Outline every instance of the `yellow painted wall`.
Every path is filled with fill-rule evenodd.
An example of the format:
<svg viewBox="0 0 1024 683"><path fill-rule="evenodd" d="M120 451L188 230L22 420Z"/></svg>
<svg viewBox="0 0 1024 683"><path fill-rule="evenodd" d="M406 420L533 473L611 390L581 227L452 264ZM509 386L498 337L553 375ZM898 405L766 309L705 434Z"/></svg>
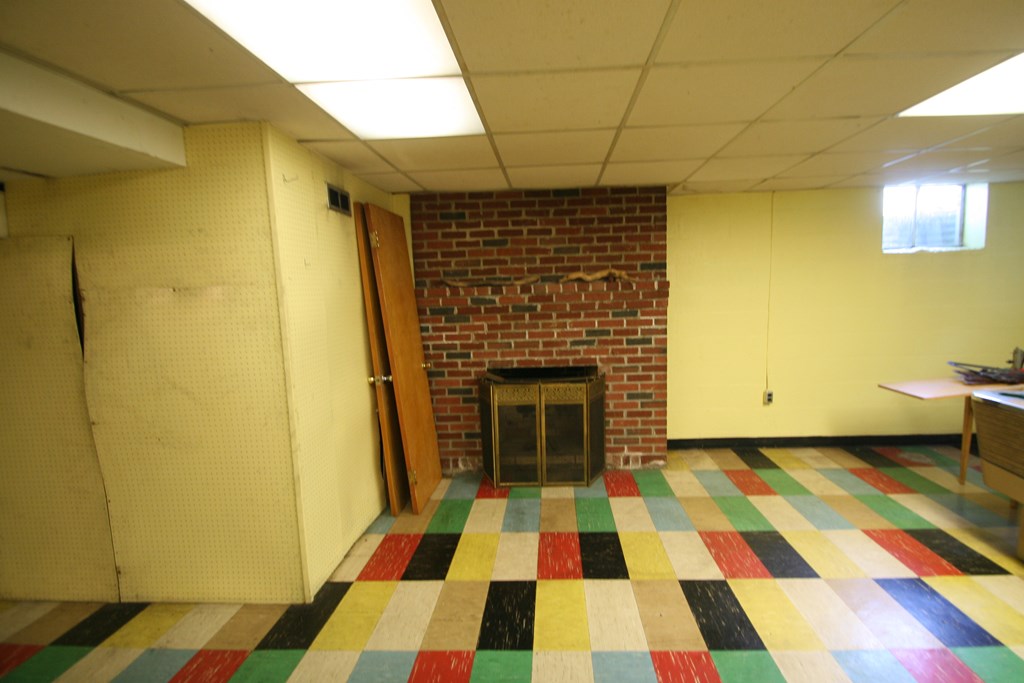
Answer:
<svg viewBox="0 0 1024 683"><path fill-rule="evenodd" d="M948 359L1003 366L1014 346L1024 345L1024 319L1017 295L1024 290L1024 229L1024 183L991 185L987 242L984 250L933 254L884 255L881 251L880 190L860 189L669 198L668 272L673 288L669 317L669 439L958 433L962 404L959 400L922 402L876 388L879 382L953 375ZM763 407L761 397L766 385L775 392L775 405Z"/></svg>
<svg viewBox="0 0 1024 683"><path fill-rule="evenodd" d="M77 329L72 291L72 243L70 237L26 237L0 239L0 390L0 598L117 601L118 593L106 500L84 395L82 350Z"/></svg>
<svg viewBox="0 0 1024 683"><path fill-rule="evenodd" d="M347 175L343 170L268 127L268 184L272 189L272 223L279 273L279 291L292 441L307 599L324 583L346 552L384 507L384 492L379 463L379 441L372 387L365 380L372 372L369 354L353 218L328 209L326 183L349 191L352 202L373 202L388 208L390 196Z"/></svg>

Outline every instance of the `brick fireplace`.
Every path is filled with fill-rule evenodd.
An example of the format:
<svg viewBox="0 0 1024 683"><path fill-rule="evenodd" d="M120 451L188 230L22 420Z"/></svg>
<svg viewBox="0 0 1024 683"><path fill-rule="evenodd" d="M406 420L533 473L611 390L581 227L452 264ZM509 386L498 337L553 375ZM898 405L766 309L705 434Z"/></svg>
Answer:
<svg viewBox="0 0 1024 683"><path fill-rule="evenodd" d="M445 472L483 467L478 381L489 368L597 365L606 376L606 456L610 467L636 467L662 460L666 457L666 367L668 284L666 277L666 195L661 186L557 190L419 194L411 196L412 240L417 299L426 358L431 362L430 383L442 463ZM630 279L560 282L563 276L577 272L589 274L611 268L625 273ZM502 284L445 285L443 281L497 281ZM530 284L511 284L528 277L540 279Z"/></svg>

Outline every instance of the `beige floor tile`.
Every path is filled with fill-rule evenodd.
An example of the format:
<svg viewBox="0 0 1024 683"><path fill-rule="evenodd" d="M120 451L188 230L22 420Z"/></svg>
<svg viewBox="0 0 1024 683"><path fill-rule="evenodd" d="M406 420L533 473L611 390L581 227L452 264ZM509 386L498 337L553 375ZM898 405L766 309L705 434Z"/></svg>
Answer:
<svg viewBox="0 0 1024 683"><path fill-rule="evenodd" d="M141 648L98 647L92 650L55 680L61 683L68 683L82 681L109 681L118 675L146 650Z"/></svg>
<svg viewBox="0 0 1024 683"><path fill-rule="evenodd" d="M541 499L540 532L577 532L578 530L574 499Z"/></svg>
<svg viewBox="0 0 1024 683"><path fill-rule="evenodd" d="M202 649L238 611L241 606L228 604L221 605L203 604L195 607L185 615L162 636L153 643L152 647L157 648L182 649Z"/></svg>
<svg viewBox="0 0 1024 683"><path fill-rule="evenodd" d="M672 490L677 497L706 497L710 495L701 484L693 472L688 470L663 470L662 474Z"/></svg>
<svg viewBox="0 0 1024 683"><path fill-rule="evenodd" d="M591 650L597 651L642 651L648 649L645 633L631 583L627 580L584 580Z"/></svg>
<svg viewBox="0 0 1024 683"><path fill-rule="evenodd" d="M682 592L679 582L670 580L653 580L651 581L633 581L632 586L637 607L646 637L648 649L655 651L702 651L708 649Z"/></svg>
<svg viewBox="0 0 1024 683"><path fill-rule="evenodd" d="M6 642L21 644L47 645L86 618L100 607L102 603L61 603L54 607L47 610L20 630L6 637ZM0 623L5 618L0 613Z"/></svg>
<svg viewBox="0 0 1024 683"><path fill-rule="evenodd" d="M871 467L867 463L843 449L839 448L824 447L814 449L833 462L832 467L836 467L850 469Z"/></svg>
<svg viewBox="0 0 1024 683"><path fill-rule="evenodd" d="M788 683L821 683L825 681L832 683L842 683L851 681L841 666L829 652L772 652L772 656Z"/></svg>
<svg viewBox="0 0 1024 683"><path fill-rule="evenodd" d="M810 470L794 470L787 472L790 476L816 496L830 496L847 495L846 491L820 473L812 469Z"/></svg>
<svg viewBox="0 0 1024 683"><path fill-rule="evenodd" d="M677 580L722 580L723 576L721 570L697 532L659 532L663 547L675 573Z"/></svg>
<svg viewBox="0 0 1024 683"><path fill-rule="evenodd" d="M885 647L824 580L780 579L777 583L811 626L829 650L847 650L880 649Z"/></svg>
<svg viewBox="0 0 1024 683"><path fill-rule="evenodd" d="M0 641L5 641L9 636L26 628L58 606L57 602L21 602L14 604L8 609L0 613Z"/></svg>
<svg viewBox="0 0 1024 683"><path fill-rule="evenodd" d="M418 516L411 512L411 508L407 506L405 510L397 517L389 530L389 533L406 534L420 534L424 533L439 505L439 499L431 499Z"/></svg>
<svg viewBox="0 0 1024 683"><path fill-rule="evenodd" d="M725 470L750 469L748 465L731 449L707 449L706 452L709 458L714 462L718 469Z"/></svg>
<svg viewBox="0 0 1024 683"><path fill-rule="evenodd" d="M439 596L421 645L421 650L475 650L489 586L489 582L446 581Z"/></svg>
<svg viewBox="0 0 1024 683"><path fill-rule="evenodd" d="M609 500L617 531L647 531L652 532L657 531L655 527L643 498L635 497L613 497Z"/></svg>
<svg viewBox="0 0 1024 683"><path fill-rule="evenodd" d="M311 651L305 654L288 679L288 683L319 683L323 681L342 681L347 680L354 668L361 653L352 651Z"/></svg>
<svg viewBox="0 0 1024 683"><path fill-rule="evenodd" d="M528 533L504 533L500 536L491 579L497 581L526 580L536 580L537 574L539 543L539 533Z"/></svg>
<svg viewBox="0 0 1024 683"><path fill-rule="evenodd" d="M463 532L470 533L500 533L507 505L507 499L478 499L474 501Z"/></svg>
<svg viewBox="0 0 1024 683"><path fill-rule="evenodd" d="M810 531L816 528L782 496L770 495L766 496L748 496L747 498L768 521L779 531Z"/></svg>
<svg viewBox="0 0 1024 683"><path fill-rule="evenodd" d="M410 651L419 649L443 585L443 581L405 581L399 582L391 598L366 646L368 650Z"/></svg>
<svg viewBox="0 0 1024 683"><path fill-rule="evenodd" d="M893 524L856 498L851 495L844 495L840 496L820 496L820 499L858 529L891 529L896 528Z"/></svg>
<svg viewBox="0 0 1024 683"><path fill-rule="evenodd" d="M593 683L594 678L591 652L545 651L534 651L532 662L532 683Z"/></svg>
<svg viewBox="0 0 1024 683"><path fill-rule="evenodd" d="M829 530L821 532L870 578L911 578L917 575L862 532L858 530Z"/></svg>
<svg viewBox="0 0 1024 683"><path fill-rule="evenodd" d="M211 639L206 644L204 648L214 650L250 650L254 649L287 608L287 605L253 605L242 605Z"/></svg>
<svg viewBox="0 0 1024 683"><path fill-rule="evenodd" d="M696 530L701 531L734 531L735 529L726 516L710 497L679 497L680 502Z"/></svg>
<svg viewBox="0 0 1024 683"><path fill-rule="evenodd" d="M354 582L383 539L385 534L363 534L350 549L331 577L332 582Z"/></svg>
<svg viewBox="0 0 1024 683"><path fill-rule="evenodd" d="M943 647L941 643L915 618L908 612L880 586L875 581L868 579L828 580L828 585L886 647L894 649L930 649Z"/></svg>

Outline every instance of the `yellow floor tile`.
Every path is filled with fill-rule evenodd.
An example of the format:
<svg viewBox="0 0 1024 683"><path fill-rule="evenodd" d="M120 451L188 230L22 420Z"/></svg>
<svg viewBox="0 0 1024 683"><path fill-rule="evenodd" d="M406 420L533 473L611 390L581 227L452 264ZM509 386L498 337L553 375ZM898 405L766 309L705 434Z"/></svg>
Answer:
<svg viewBox="0 0 1024 683"><path fill-rule="evenodd" d="M889 529L896 528L893 524L856 498L850 495L840 496L820 496L821 500L828 505L858 529Z"/></svg>
<svg viewBox="0 0 1024 683"><path fill-rule="evenodd" d="M663 470L662 473L673 492L677 497L709 497L708 493L701 484L693 472L688 470Z"/></svg>
<svg viewBox="0 0 1024 683"><path fill-rule="evenodd" d="M497 533L501 532L507 505L507 499L475 499L463 531L467 533Z"/></svg>
<svg viewBox="0 0 1024 683"><path fill-rule="evenodd" d="M491 579L497 581L522 580L535 580L537 576L539 541L539 533L531 532L527 533L501 533L497 549L493 572Z"/></svg>
<svg viewBox="0 0 1024 683"><path fill-rule="evenodd" d="M891 494L890 499L902 505L937 527L945 529L952 528L963 528L973 526L970 522L942 505L922 494Z"/></svg>
<svg viewBox="0 0 1024 683"><path fill-rule="evenodd" d="M589 631L584 583L582 580L538 580L536 588L536 598L534 636L534 651L567 650L590 651Z"/></svg>
<svg viewBox="0 0 1024 683"><path fill-rule="evenodd" d="M790 448L789 452L810 467L814 469L834 468L836 465L833 461L817 449L813 448Z"/></svg>
<svg viewBox="0 0 1024 683"><path fill-rule="evenodd" d="M540 531L545 532L577 532L578 530L574 499L563 499L541 498Z"/></svg>
<svg viewBox="0 0 1024 683"><path fill-rule="evenodd" d="M959 493L981 493L986 491L984 489L970 482L960 483L957 476L946 470L936 467L917 467L913 468L913 472L940 485L952 492Z"/></svg>
<svg viewBox="0 0 1024 683"><path fill-rule="evenodd" d="M161 637L153 643L152 648L189 649L202 649L213 637L234 615L240 609L241 605L216 605L205 604L197 606L190 611Z"/></svg>
<svg viewBox="0 0 1024 683"><path fill-rule="evenodd" d="M532 683L594 683L594 674L591 653L587 652L545 651L534 651L532 661Z"/></svg>
<svg viewBox="0 0 1024 683"><path fill-rule="evenodd" d="M658 580L656 581L632 581L632 587L647 643L647 649L654 651L705 651L707 647L681 589L679 582L672 580Z"/></svg>
<svg viewBox="0 0 1024 683"><path fill-rule="evenodd" d="M1024 614L1024 582L1017 577L1010 575L989 575L985 576L973 576L973 580L1018 611Z"/></svg>
<svg viewBox="0 0 1024 683"><path fill-rule="evenodd" d="M846 579L842 580L829 580L828 585L886 647L896 649L931 649L943 647L941 643L915 618L908 612L878 584L870 579Z"/></svg>
<svg viewBox="0 0 1024 683"><path fill-rule="evenodd" d="M490 581L493 572L499 541L499 533L486 534L470 533L462 533L456 551L448 570L447 579L451 581Z"/></svg>
<svg viewBox="0 0 1024 683"><path fill-rule="evenodd" d="M680 502L696 530L701 531L734 531L735 529L728 519L711 497L679 497Z"/></svg>
<svg viewBox="0 0 1024 683"><path fill-rule="evenodd" d="M150 605L101 644L102 647L130 648L146 649L150 647L193 609L194 605L184 604L158 603Z"/></svg>
<svg viewBox="0 0 1024 683"><path fill-rule="evenodd" d="M652 532L657 531L655 527L643 498L637 497L611 497L609 501L615 523L615 528L620 532L626 531L643 532Z"/></svg>
<svg viewBox="0 0 1024 683"><path fill-rule="evenodd" d="M858 530L830 530L821 532L870 578L911 578L916 576L913 571L908 568L862 532Z"/></svg>
<svg viewBox="0 0 1024 683"><path fill-rule="evenodd" d="M846 495L846 491L820 473L813 469L807 470L794 470L787 472L790 476L816 496L831 496Z"/></svg>
<svg viewBox="0 0 1024 683"><path fill-rule="evenodd" d="M867 463L841 448L822 447L814 449L833 462L832 467L838 467L848 469L862 468L871 467Z"/></svg>
<svg viewBox="0 0 1024 683"><path fill-rule="evenodd" d="M658 532L667 556L677 579L700 580L719 580L724 579L721 570L697 532Z"/></svg>
<svg viewBox="0 0 1024 683"><path fill-rule="evenodd" d="M689 470L689 467L685 459L683 452L679 451L668 451L665 469L668 470Z"/></svg>
<svg viewBox="0 0 1024 683"><path fill-rule="evenodd" d="M778 531L790 531L813 530L817 528L812 524L783 497L774 495L766 496L748 496L747 498Z"/></svg>
<svg viewBox="0 0 1024 683"><path fill-rule="evenodd" d="M685 461L690 470L716 470L720 469L713 459L709 455L706 451L700 450L688 450L685 455Z"/></svg>
<svg viewBox="0 0 1024 683"><path fill-rule="evenodd" d="M1024 646L1024 615L994 595L968 576L943 576L941 577L929 577L922 579L930 585L979 625L1007 646Z"/></svg>
<svg viewBox="0 0 1024 683"><path fill-rule="evenodd" d="M714 462L718 469L725 470L750 469L748 465L731 449L707 449L706 452L709 458Z"/></svg>
<svg viewBox="0 0 1024 683"><path fill-rule="evenodd" d="M591 649L597 651L640 651L648 649L645 633L631 583L627 580L585 580L584 585L588 617L590 644Z"/></svg>
<svg viewBox="0 0 1024 683"><path fill-rule="evenodd" d="M288 683L319 683L323 681L343 681L348 680L361 654L360 652L344 651L331 651L327 650L315 651L310 650L304 655L288 679Z"/></svg>
<svg viewBox="0 0 1024 683"><path fill-rule="evenodd" d="M1018 514L1011 509L1010 501L1008 499L990 492L985 491L981 492L964 494L964 498L981 506L1000 516L1004 519L1015 522L1019 519Z"/></svg>
<svg viewBox="0 0 1024 683"><path fill-rule="evenodd" d="M418 650L436 604L443 582L439 581L403 581L398 584L366 646L370 650L386 650L409 651Z"/></svg>
<svg viewBox="0 0 1024 683"><path fill-rule="evenodd" d="M310 647L311 650L362 650L375 630L380 618L398 586L398 582L372 581L355 582L348 590Z"/></svg>
<svg viewBox="0 0 1024 683"><path fill-rule="evenodd" d="M443 587L421 645L422 650L467 651L476 649L485 604L490 583L486 581L472 582L468 581L448 582Z"/></svg>
<svg viewBox="0 0 1024 683"><path fill-rule="evenodd" d="M728 583L768 650L823 650L825 647L814 631L775 581L759 579L733 579Z"/></svg>
<svg viewBox="0 0 1024 683"><path fill-rule="evenodd" d="M820 531L785 531L781 534L804 559L821 578L860 578L865 576L863 570L859 567Z"/></svg>
<svg viewBox="0 0 1024 683"><path fill-rule="evenodd" d="M675 572L657 532L620 532L619 537L629 574L632 580L645 580L672 579L676 577Z"/></svg>
<svg viewBox="0 0 1024 683"><path fill-rule="evenodd" d="M881 649L885 647L856 615L830 587L824 580L783 579L778 581L779 586L809 623L819 637L829 650Z"/></svg>
<svg viewBox="0 0 1024 683"><path fill-rule="evenodd" d="M812 466L796 455L788 449L778 448L762 448L761 451L781 468L788 470L793 469L808 469Z"/></svg>
<svg viewBox="0 0 1024 683"><path fill-rule="evenodd" d="M826 681L833 683L850 682L849 678L834 657L829 652L773 652L772 656L779 668L788 683L819 683Z"/></svg>
<svg viewBox="0 0 1024 683"><path fill-rule="evenodd" d="M1017 540L1017 527L1005 527L1000 529L983 529L979 528L959 529L946 529L947 533L1016 576L1024 576L1024 562L1015 556L1015 552Z"/></svg>

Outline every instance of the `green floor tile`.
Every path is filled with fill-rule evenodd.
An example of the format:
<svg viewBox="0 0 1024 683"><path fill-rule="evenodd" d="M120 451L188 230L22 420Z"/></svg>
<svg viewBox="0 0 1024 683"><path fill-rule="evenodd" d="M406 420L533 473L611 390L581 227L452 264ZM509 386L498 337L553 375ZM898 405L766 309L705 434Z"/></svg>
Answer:
<svg viewBox="0 0 1024 683"><path fill-rule="evenodd" d="M306 650L258 650L251 653L237 670L230 680L234 683L274 683L287 681L301 659L306 654Z"/></svg>
<svg viewBox="0 0 1024 683"><path fill-rule="evenodd" d="M616 526L608 498L575 498L578 530L581 532L616 532Z"/></svg>
<svg viewBox="0 0 1024 683"><path fill-rule="evenodd" d="M53 681L90 652L94 648L85 646L49 646L39 652L4 677L4 683Z"/></svg>
<svg viewBox="0 0 1024 683"><path fill-rule="evenodd" d="M858 495L854 497L863 503L898 528L903 529L928 529L935 528L934 525L886 495Z"/></svg>
<svg viewBox="0 0 1024 683"><path fill-rule="evenodd" d="M425 533L461 533L469 516L474 501L461 499L446 499L441 501L427 528Z"/></svg>
<svg viewBox="0 0 1024 683"><path fill-rule="evenodd" d="M532 678L532 651L490 651L482 650L475 653L473 667L470 679L471 683L516 683L520 682L529 683Z"/></svg>
<svg viewBox="0 0 1024 683"><path fill-rule="evenodd" d="M756 473L761 478L779 494L784 496L793 495L811 495L811 492L798 482L795 479L782 469L759 469Z"/></svg>
<svg viewBox="0 0 1024 683"><path fill-rule="evenodd" d="M1024 661L1011 650L1005 647L959 647L951 648L952 652L966 664L987 683L997 683L1005 681L1024 681Z"/></svg>
<svg viewBox="0 0 1024 683"><path fill-rule="evenodd" d="M746 497L734 496L713 497L713 499L737 531L774 531L775 527L760 513Z"/></svg>
<svg viewBox="0 0 1024 683"><path fill-rule="evenodd" d="M660 470L637 470L632 472L634 478L642 496L649 497L675 497L674 493Z"/></svg>
<svg viewBox="0 0 1024 683"><path fill-rule="evenodd" d="M919 493L928 494L941 494L950 492L948 489L914 472L911 468L899 467L892 468L880 468L880 471L897 481L913 489Z"/></svg>
<svg viewBox="0 0 1024 683"><path fill-rule="evenodd" d="M723 683L748 683L752 681L759 683L785 683L785 679L770 654L766 651L712 651L711 655Z"/></svg>
<svg viewBox="0 0 1024 683"><path fill-rule="evenodd" d="M509 488L510 493L509 497L513 499L535 499L541 497L541 488L534 486L518 486Z"/></svg>

